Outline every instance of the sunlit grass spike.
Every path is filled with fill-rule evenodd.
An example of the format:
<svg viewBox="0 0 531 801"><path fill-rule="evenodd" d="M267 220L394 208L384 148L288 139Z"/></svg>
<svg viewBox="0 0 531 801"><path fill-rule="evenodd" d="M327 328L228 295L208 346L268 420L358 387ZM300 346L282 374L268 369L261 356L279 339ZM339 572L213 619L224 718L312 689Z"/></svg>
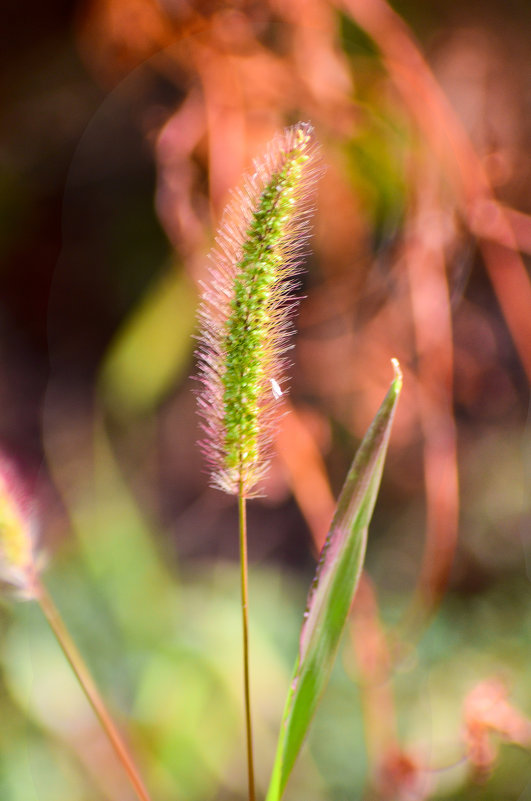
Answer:
<svg viewBox="0 0 531 801"><path fill-rule="evenodd" d="M277 405L283 394L281 383L290 332L290 313L294 307L293 287L303 247L308 237L313 185L319 172L316 146L311 125L300 123L285 131L272 142L262 160L255 162L255 171L246 178L242 189L234 195L223 217L214 252L209 286L204 290L199 316L202 331L198 352L199 374L203 387L197 398L206 437L201 445L211 468L211 482L217 488L238 496L245 711L249 801L255 801L254 772L250 693L246 499L259 493L259 485L268 467L271 438Z"/></svg>
<svg viewBox="0 0 531 801"><path fill-rule="evenodd" d="M254 172L246 178L242 189L235 193L223 217L212 256L211 280L204 292L199 314L202 331L198 353L202 390L199 395L199 408L206 437L201 444L210 466L213 485L231 494L242 492L247 497L254 494L268 466L269 447L276 405L282 394L280 385L290 330L290 313L294 307L293 282L308 235L313 185L319 172L317 152L311 125L300 123L274 139L262 160L256 162Z"/></svg>

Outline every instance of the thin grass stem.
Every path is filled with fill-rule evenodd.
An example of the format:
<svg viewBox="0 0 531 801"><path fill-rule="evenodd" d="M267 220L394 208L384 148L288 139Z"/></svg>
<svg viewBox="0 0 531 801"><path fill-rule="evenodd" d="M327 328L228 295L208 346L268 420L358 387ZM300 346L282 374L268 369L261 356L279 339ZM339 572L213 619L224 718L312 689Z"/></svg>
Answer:
<svg viewBox="0 0 531 801"><path fill-rule="evenodd" d="M48 592L41 582L35 579L34 588L34 596L54 634L86 697L138 796L141 801L152 801L132 757L107 708L93 680L83 659L71 637L55 604Z"/></svg>
<svg viewBox="0 0 531 801"><path fill-rule="evenodd" d="M243 640L243 660L246 733L249 801L255 801L255 791L251 711L250 694L249 661L249 630L248 607L248 576L246 501L241 481L238 498L239 514L240 573Z"/></svg>

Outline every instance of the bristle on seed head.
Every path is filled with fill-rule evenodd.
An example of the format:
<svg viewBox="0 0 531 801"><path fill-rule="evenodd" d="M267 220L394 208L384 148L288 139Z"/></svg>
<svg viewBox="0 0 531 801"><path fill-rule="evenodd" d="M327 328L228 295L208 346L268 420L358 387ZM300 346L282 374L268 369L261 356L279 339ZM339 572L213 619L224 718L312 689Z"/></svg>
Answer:
<svg viewBox="0 0 531 801"><path fill-rule="evenodd" d="M205 438L200 444L210 466L212 485L232 494L254 495L268 467L272 429L276 418L275 411L281 396L279 380L285 367L285 356L291 332L290 320L296 300L293 296L294 282L309 235L314 186L321 170L312 126L301 123L287 129L271 143L263 159L254 163L254 172L246 178L242 188L234 194L224 214L213 253L209 284L204 289L199 314L201 332L197 354L202 388L197 397Z"/></svg>

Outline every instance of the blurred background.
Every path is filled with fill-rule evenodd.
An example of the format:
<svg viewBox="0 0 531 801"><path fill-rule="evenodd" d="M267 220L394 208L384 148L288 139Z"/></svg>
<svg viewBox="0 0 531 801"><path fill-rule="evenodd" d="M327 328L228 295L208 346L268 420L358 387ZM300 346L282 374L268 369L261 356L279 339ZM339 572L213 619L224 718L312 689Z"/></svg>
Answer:
<svg viewBox="0 0 531 801"><path fill-rule="evenodd" d="M200 455L193 393L195 312L198 282L207 277L207 256L228 194L277 131L299 120L313 122L325 164L297 324L288 415L279 430L265 497L249 507L253 694L259 793L265 795L308 586L336 498L353 455L392 378L391 356L400 359L406 378L368 547L367 566L336 669L285 797L295 801L363 799L531 799L531 685L527 676L531 655L531 444L528 421L531 368L531 53L531 8L526 0L400 0L260 0L222 3L206 0L53 0L45 4L7 2L2 51L0 158L0 444L18 467L38 505L47 583L127 735L157 801L245 799L236 515L233 499L209 488ZM38 611L5 595L0 602L0 793L1 801L130 801L132 795Z"/></svg>

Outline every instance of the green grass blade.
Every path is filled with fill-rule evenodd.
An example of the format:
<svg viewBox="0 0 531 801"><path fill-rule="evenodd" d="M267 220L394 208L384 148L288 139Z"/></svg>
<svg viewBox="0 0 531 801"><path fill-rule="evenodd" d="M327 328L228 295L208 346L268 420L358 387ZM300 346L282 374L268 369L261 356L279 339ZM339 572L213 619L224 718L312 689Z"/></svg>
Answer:
<svg viewBox="0 0 531 801"><path fill-rule="evenodd" d="M322 551L317 570L309 595L300 636L299 650L285 707L267 801L278 801L281 797L333 665L334 659L359 579L364 559L368 528L379 488L394 413L402 385L402 377L397 361L393 360L395 377L387 394L356 454L341 492L328 536Z"/></svg>

